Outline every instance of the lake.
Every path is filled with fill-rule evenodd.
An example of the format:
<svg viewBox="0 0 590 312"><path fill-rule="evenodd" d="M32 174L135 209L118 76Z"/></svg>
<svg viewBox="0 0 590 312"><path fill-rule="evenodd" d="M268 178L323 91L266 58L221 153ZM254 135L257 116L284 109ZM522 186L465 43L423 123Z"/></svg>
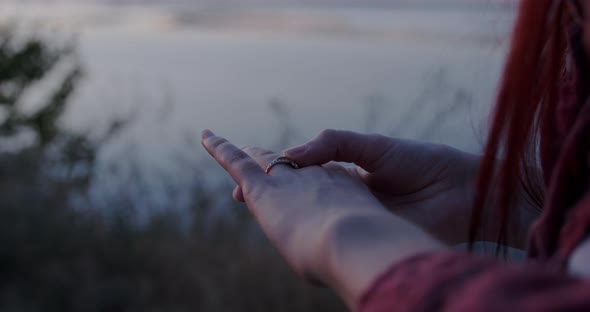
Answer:
<svg viewBox="0 0 590 312"><path fill-rule="evenodd" d="M16 18L59 33L76 35L86 77L74 98L66 120L68 126L78 129L98 129L116 116L134 116L132 126L101 156L106 158L132 154L149 168L167 168L178 157L202 159L206 155L197 147L199 131L208 127L240 144L255 144L277 149L304 142L325 127L382 133L449 144L473 152L480 151L485 134L486 116L493 101L513 17L511 8L486 6L429 9L420 7L356 8L222 8L163 6L32 5L2 4L0 8L0 19Z"/></svg>

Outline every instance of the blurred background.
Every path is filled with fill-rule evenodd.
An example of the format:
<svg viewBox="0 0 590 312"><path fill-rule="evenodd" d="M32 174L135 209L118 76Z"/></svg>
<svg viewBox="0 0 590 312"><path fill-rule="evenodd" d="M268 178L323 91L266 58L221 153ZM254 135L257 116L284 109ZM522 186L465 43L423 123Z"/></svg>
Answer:
<svg viewBox="0 0 590 312"><path fill-rule="evenodd" d="M276 255L242 205L231 202L232 183L199 146L199 132L207 127L239 144L259 145L277 151L306 141L325 128L354 130L445 143L473 152L480 152L514 14L515 1L501 0L342 1L320 0L252 0L116 1L0 0L0 311L344 311L344 306L328 291L311 287L298 280Z"/></svg>

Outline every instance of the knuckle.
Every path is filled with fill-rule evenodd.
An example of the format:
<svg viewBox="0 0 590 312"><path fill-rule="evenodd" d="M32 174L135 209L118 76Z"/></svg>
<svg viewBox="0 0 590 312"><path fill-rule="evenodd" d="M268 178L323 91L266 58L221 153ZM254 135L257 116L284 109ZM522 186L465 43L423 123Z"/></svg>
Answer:
<svg viewBox="0 0 590 312"><path fill-rule="evenodd" d="M272 152L258 147L250 146L245 146L244 149L244 151L251 155L255 157L258 156L263 156L268 154L272 154Z"/></svg>
<svg viewBox="0 0 590 312"><path fill-rule="evenodd" d="M239 149L246 151L247 151L253 148L251 145L243 145L239 147L241 148Z"/></svg>
<svg viewBox="0 0 590 312"><path fill-rule="evenodd" d="M321 131L318 136L320 138L326 138L326 139L334 137L338 132L338 130L332 129L325 129Z"/></svg>
<svg viewBox="0 0 590 312"><path fill-rule="evenodd" d="M383 145L390 142L391 140L390 138L380 134L371 134L367 136L367 140L372 143L380 145Z"/></svg>
<svg viewBox="0 0 590 312"><path fill-rule="evenodd" d="M219 137L215 137L211 139L211 141L210 145L212 149L216 150L223 146L224 144L228 142L226 139Z"/></svg>
<svg viewBox="0 0 590 312"><path fill-rule="evenodd" d="M367 135L368 138L374 140L382 140L386 138L385 136L378 133L372 133Z"/></svg>
<svg viewBox="0 0 590 312"><path fill-rule="evenodd" d="M275 153L271 151L265 150L259 150L259 154L258 152L257 156L264 156L275 155Z"/></svg>
<svg viewBox="0 0 590 312"><path fill-rule="evenodd" d="M233 154L234 149L232 145L227 141L223 140L225 141L215 142L218 143L214 148L225 160L232 152Z"/></svg>
<svg viewBox="0 0 590 312"><path fill-rule="evenodd" d="M249 157L246 153L241 150L236 149L229 152L228 155L227 160L226 160L229 165L236 165L243 162L245 160Z"/></svg>

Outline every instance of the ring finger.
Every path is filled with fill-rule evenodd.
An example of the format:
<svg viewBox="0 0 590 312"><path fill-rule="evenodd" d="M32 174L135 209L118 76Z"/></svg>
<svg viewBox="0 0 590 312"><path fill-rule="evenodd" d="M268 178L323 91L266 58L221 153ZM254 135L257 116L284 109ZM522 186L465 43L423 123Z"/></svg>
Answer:
<svg viewBox="0 0 590 312"><path fill-rule="evenodd" d="M274 152L264 149L256 147L250 146L244 146L240 148L247 153L251 157L256 161L263 170L277 157L281 155ZM270 169L269 175L274 176L283 174L279 171L286 171L294 170L287 165L279 164ZM236 201L241 202L245 202L245 198L239 185L233 190L232 196Z"/></svg>
<svg viewBox="0 0 590 312"><path fill-rule="evenodd" d="M264 171L270 163L276 158L282 155L276 153L268 150L257 147L250 146L246 146L241 149L245 152L256 161ZM273 176L283 175L289 172L295 170L287 164L277 164L269 171L268 175Z"/></svg>

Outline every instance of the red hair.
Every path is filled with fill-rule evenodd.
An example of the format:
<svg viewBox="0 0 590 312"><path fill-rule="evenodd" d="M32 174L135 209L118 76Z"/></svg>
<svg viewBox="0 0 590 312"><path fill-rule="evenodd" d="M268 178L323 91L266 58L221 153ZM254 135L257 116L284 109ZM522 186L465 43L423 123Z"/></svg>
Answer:
<svg viewBox="0 0 590 312"><path fill-rule="evenodd" d="M516 203L519 190L524 190L539 208L543 205L544 181L548 181L549 175L546 171L541 177L539 168L555 160L544 155L550 155L554 126L553 118L558 98L560 78L567 58L567 42L563 25L566 17L563 2L568 0L521 0L519 10L493 114L492 122L479 172L469 235L470 244L477 240L493 236L499 246L508 245L510 225L518 222L519 214L512 208Z"/></svg>

